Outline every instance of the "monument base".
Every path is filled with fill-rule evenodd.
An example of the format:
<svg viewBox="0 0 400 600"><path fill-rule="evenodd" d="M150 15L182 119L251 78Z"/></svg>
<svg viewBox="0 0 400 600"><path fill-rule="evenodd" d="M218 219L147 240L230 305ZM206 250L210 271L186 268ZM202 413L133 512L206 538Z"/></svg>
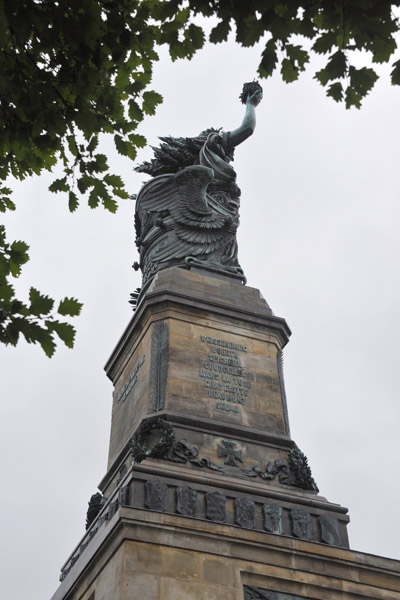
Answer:
<svg viewBox="0 0 400 600"><path fill-rule="evenodd" d="M168 496L166 510L153 510L125 505L132 501L120 491L119 509L113 497L68 562L69 570L52 600L159 600L325 600L400 599L400 562L328 545L243 527L229 523L232 506L228 506L226 523L171 513L169 505L175 491L168 485ZM145 476L148 482L155 480L143 471L127 474L125 490L136 475L134 486L145 504L144 488L138 484L137 476ZM163 501L159 494L153 494L153 502Z"/></svg>
<svg viewBox="0 0 400 600"><path fill-rule="evenodd" d="M97 506L100 511L61 571L61 584L52 600L304 600L400 600L400 562L350 551L347 530L347 509L320 496L306 458L290 436L282 364L282 351L291 334L285 320L275 316L259 291L227 279L172 267L157 273L137 306L136 312L105 367L114 385L114 393L108 469L99 486L103 496Z"/></svg>

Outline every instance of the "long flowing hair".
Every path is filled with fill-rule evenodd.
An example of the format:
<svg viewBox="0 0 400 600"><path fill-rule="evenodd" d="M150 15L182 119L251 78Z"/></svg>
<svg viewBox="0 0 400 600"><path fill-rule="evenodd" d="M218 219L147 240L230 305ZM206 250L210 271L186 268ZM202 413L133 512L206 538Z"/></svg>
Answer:
<svg viewBox="0 0 400 600"><path fill-rule="evenodd" d="M159 138L162 142L159 147L152 147L154 154L154 158L149 161L146 161L135 167L135 171L145 173L154 176L177 172L181 169L194 164L198 161L199 153L207 138L210 133L220 133L221 129L210 128L200 133L198 137L176 137L168 136Z"/></svg>

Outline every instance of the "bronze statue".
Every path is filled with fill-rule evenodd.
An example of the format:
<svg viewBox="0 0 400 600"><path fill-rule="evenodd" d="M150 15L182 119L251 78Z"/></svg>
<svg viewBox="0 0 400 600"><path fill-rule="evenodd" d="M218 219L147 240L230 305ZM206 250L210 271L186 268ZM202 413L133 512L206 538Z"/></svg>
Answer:
<svg viewBox="0 0 400 600"><path fill-rule="evenodd" d="M160 148L153 148L155 158L138 166L135 171L151 174L154 178L146 183L138 194L135 215L136 242L140 255L140 266L143 274L143 287L161 269L173 266L188 268L196 267L246 281L238 261L236 235L239 222L240 188L236 185L236 174L230 163L233 159L234 148L248 138L254 131L256 122L255 108L262 99L262 88L256 81L244 85L240 98L246 106L245 116L239 128L227 133L214 129L208 129L195 138L183 138L163 137Z"/></svg>

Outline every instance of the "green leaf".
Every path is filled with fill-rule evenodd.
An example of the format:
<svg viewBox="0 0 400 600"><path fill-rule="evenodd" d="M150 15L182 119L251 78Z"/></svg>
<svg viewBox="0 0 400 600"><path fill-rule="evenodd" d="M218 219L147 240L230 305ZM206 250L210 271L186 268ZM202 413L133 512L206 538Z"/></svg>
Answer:
<svg viewBox="0 0 400 600"><path fill-rule="evenodd" d="M69 150L73 156L77 157L79 152L78 149L75 138L74 136L67 136L67 141Z"/></svg>
<svg viewBox="0 0 400 600"><path fill-rule="evenodd" d="M175 15L174 22L179 28L181 27L187 22L190 15L190 11L189 7L185 7L187 8L182 9Z"/></svg>
<svg viewBox="0 0 400 600"><path fill-rule="evenodd" d="M108 169L108 165L107 156L103 154L96 154L94 157L96 166L95 171L100 173L105 171Z"/></svg>
<svg viewBox="0 0 400 600"><path fill-rule="evenodd" d="M88 203L89 207L93 209L97 207L99 204L100 200L97 187L97 181L96 183L91 191L89 195Z"/></svg>
<svg viewBox="0 0 400 600"><path fill-rule="evenodd" d="M1 187L0 190L0 212L6 212L6 210L11 210L11 211L15 210L15 203L11 200L9 196L12 194L12 190L10 188L6 187Z"/></svg>
<svg viewBox="0 0 400 600"><path fill-rule="evenodd" d="M330 85L326 93L326 95L331 97L337 102L339 102L343 100L343 88L341 83L340 82L336 82L336 83Z"/></svg>
<svg viewBox="0 0 400 600"><path fill-rule="evenodd" d="M114 141L117 151L122 155L127 156L128 154L128 146L127 142L119 135L117 133L114 137Z"/></svg>
<svg viewBox="0 0 400 600"><path fill-rule="evenodd" d="M150 115L154 115L156 107L158 104L162 103L163 99L161 95L154 91L143 92L143 113Z"/></svg>
<svg viewBox="0 0 400 600"><path fill-rule="evenodd" d="M0 299L9 302L14 295L14 289L5 279L4 283L3 280L0 285Z"/></svg>
<svg viewBox="0 0 400 600"><path fill-rule="evenodd" d="M96 198L95 200L96 204L92 206L91 199L92 193L90 194L89 201L89 205L93 208L98 205L100 199L105 209L111 211L109 212L115 213L118 207L116 201L112 198L107 189L105 183L101 180L97 180L94 188L92 192L96 191Z"/></svg>
<svg viewBox="0 0 400 600"><path fill-rule="evenodd" d="M219 43L227 40L228 38L231 27L230 26L230 19L229 17L219 22L215 27L213 27L210 33L209 38L210 42L215 43Z"/></svg>
<svg viewBox="0 0 400 600"><path fill-rule="evenodd" d="M391 79L392 85L400 85L400 60L394 62L392 66L394 67L392 71L391 72Z"/></svg>
<svg viewBox="0 0 400 600"><path fill-rule="evenodd" d="M324 86L330 81L339 78L343 78L347 73L347 60L345 55L342 51L338 51L330 57L330 59L327 64L326 67L317 72L314 77Z"/></svg>
<svg viewBox="0 0 400 600"><path fill-rule="evenodd" d="M286 44L285 50L289 59L299 70L303 71L305 63L309 62L309 55L307 51L303 50L301 46L298 45L296 46L290 44Z"/></svg>
<svg viewBox="0 0 400 600"><path fill-rule="evenodd" d="M49 187L49 191L54 192L60 192L60 191L64 192L68 192L69 190L69 186L67 182L67 177L62 177L64 178L56 179Z"/></svg>
<svg viewBox="0 0 400 600"><path fill-rule="evenodd" d="M113 188L113 194L119 198L124 199L128 199L131 197L129 193L125 189L117 188Z"/></svg>
<svg viewBox="0 0 400 600"><path fill-rule="evenodd" d="M0 225L0 246L4 246L6 243L6 230L4 225Z"/></svg>
<svg viewBox="0 0 400 600"><path fill-rule="evenodd" d="M11 245L11 247L12 251L20 253L26 255L26 260L23 261L23 263L27 261L29 257L26 254L29 249L29 245L25 242L21 241L14 241Z"/></svg>
<svg viewBox="0 0 400 600"><path fill-rule="evenodd" d="M68 204L70 212L74 212L77 208L79 204L79 201L77 196L72 190L70 191L69 192L69 200Z"/></svg>
<svg viewBox="0 0 400 600"><path fill-rule="evenodd" d="M282 79L287 83L293 82L294 81L298 79L299 74L297 69L289 59L284 58L282 61L281 68Z"/></svg>
<svg viewBox="0 0 400 600"><path fill-rule="evenodd" d="M141 109L137 103L134 99L130 99L128 103L129 107L128 114L131 119L139 122L143 120L143 113Z"/></svg>
<svg viewBox="0 0 400 600"><path fill-rule="evenodd" d="M111 174L106 174L103 179L108 185L119 188L124 186L123 182L120 176L119 175Z"/></svg>
<svg viewBox="0 0 400 600"><path fill-rule="evenodd" d="M345 76L347 72L347 60L344 52L338 51L332 55L329 60L327 64L326 69L329 75L329 79L332 80L337 78L341 78Z"/></svg>
<svg viewBox="0 0 400 600"><path fill-rule="evenodd" d="M363 97L367 95L374 85L379 76L376 73L373 69L364 67L360 69L350 66L349 71L350 80L350 84L359 95Z"/></svg>
<svg viewBox="0 0 400 600"><path fill-rule="evenodd" d="M127 143L127 154L128 156L132 161L136 159L137 153L135 146L131 143Z"/></svg>
<svg viewBox="0 0 400 600"><path fill-rule="evenodd" d="M6 210L9 210L14 211L16 207L15 203L10 199L10 198L2 196L4 197L0 197L0 212L6 212Z"/></svg>
<svg viewBox="0 0 400 600"><path fill-rule="evenodd" d="M9 311L11 315L21 314L25 313L29 314L29 312L26 308L24 304L20 301L16 299L14 299L10 304L10 306Z"/></svg>
<svg viewBox="0 0 400 600"><path fill-rule="evenodd" d="M87 150L92 156L93 151L97 148L99 142L98 135L93 135L90 139L89 143L87 146Z"/></svg>
<svg viewBox="0 0 400 600"><path fill-rule="evenodd" d="M10 262L8 258L2 253L0 253L0 279L2 280L6 278L10 273ZM1 285L3 285L3 282L1 282Z"/></svg>
<svg viewBox="0 0 400 600"><path fill-rule="evenodd" d="M192 23L189 26L185 33L185 34L192 44L195 50L201 49L203 46L205 41L205 37L203 29L197 25ZM160 99L158 103L162 102L162 97L158 94Z"/></svg>
<svg viewBox="0 0 400 600"><path fill-rule="evenodd" d="M85 173L82 177L77 180L77 186L80 192L83 194L91 187L94 185L94 178L89 175Z"/></svg>
<svg viewBox="0 0 400 600"><path fill-rule="evenodd" d="M60 301L57 312L64 316L78 316L80 313L83 306L78 300L72 297L67 297Z"/></svg>
<svg viewBox="0 0 400 600"><path fill-rule="evenodd" d="M146 146L147 142L146 138L143 136L139 134L129 134L128 137L131 143L135 145L135 146L139 148L143 148Z"/></svg>
<svg viewBox="0 0 400 600"><path fill-rule="evenodd" d="M331 51L332 47L336 45L336 31L328 31L330 32L325 32L320 35L313 44L312 48L316 53L320 54L324 54Z"/></svg>
<svg viewBox="0 0 400 600"><path fill-rule="evenodd" d="M29 294L30 305L29 308L30 313L36 316L46 315L50 313L54 305L54 300L47 296L42 294L37 290L31 286Z"/></svg>
<svg viewBox="0 0 400 600"><path fill-rule="evenodd" d="M13 323L24 336L28 343L36 343L42 338L44 333L47 331L39 325L37 321L33 321L28 318L17 317L13 319Z"/></svg>
<svg viewBox="0 0 400 600"><path fill-rule="evenodd" d="M271 76L276 67L278 60L276 49L276 44L274 40L270 39L266 44L265 48L262 54L262 59L260 64L258 68L258 72L260 76L266 78Z"/></svg>
<svg viewBox="0 0 400 600"><path fill-rule="evenodd" d="M372 59L374 63L383 63L388 62L393 53L395 52L397 47L396 40L391 37L387 39L380 39L374 40L372 47L373 59Z"/></svg>
<svg viewBox="0 0 400 600"><path fill-rule="evenodd" d="M358 110L361 106L361 102L362 98L360 94L355 91L351 86L346 87L345 98L345 105L347 110L353 106L355 106Z"/></svg>
<svg viewBox="0 0 400 600"><path fill-rule="evenodd" d="M60 339L62 340L67 347L72 348L74 344L75 333L75 329L70 323L60 322L56 320L46 321L46 324L50 331L55 331Z"/></svg>
<svg viewBox="0 0 400 600"><path fill-rule="evenodd" d="M56 347L53 337L49 332L43 331L41 335L39 340L38 340L40 345L47 356L50 358L52 357L55 351Z"/></svg>
<svg viewBox="0 0 400 600"><path fill-rule="evenodd" d="M11 320L10 325L13 331L14 336L14 341L9 342L15 346L19 338L19 333L22 333L28 343L39 343L46 354L49 358L53 355L56 347L51 330L50 331L46 324L46 328L42 327L38 322L30 320L29 318L17 317ZM48 323L49 321L44 322Z"/></svg>
<svg viewBox="0 0 400 600"><path fill-rule="evenodd" d="M28 251L29 247L25 242L21 241L14 241L11 245L9 251L9 271L13 277L18 277L21 272L21 266L26 263L29 259Z"/></svg>
<svg viewBox="0 0 400 600"><path fill-rule="evenodd" d="M4 329L5 339L5 343L8 344L15 346L17 345L19 338L20 331L13 321L10 321L6 326Z"/></svg>
<svg viewBox="0 0 400 600"><path fill-rule="evenodd" d="M116 212L118 208L118 204L117 203L107 191L105 191L102 195L102 201L104 208L112 213Z"/></svg>

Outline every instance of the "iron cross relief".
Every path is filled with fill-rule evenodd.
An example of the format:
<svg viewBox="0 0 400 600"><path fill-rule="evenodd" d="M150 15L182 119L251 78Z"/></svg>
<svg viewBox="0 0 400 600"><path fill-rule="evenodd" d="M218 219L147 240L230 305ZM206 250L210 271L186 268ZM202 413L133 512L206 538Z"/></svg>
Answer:
<svg viewBox="0 0 400 600"><path fill-rule="evenodd" d="M238 466L235 461L237 460L243 463L242 454L242 450L235 450L237 443L223 440L223 446L218 444L218 457L226 457L224 464L232 466Z"/></svg>

